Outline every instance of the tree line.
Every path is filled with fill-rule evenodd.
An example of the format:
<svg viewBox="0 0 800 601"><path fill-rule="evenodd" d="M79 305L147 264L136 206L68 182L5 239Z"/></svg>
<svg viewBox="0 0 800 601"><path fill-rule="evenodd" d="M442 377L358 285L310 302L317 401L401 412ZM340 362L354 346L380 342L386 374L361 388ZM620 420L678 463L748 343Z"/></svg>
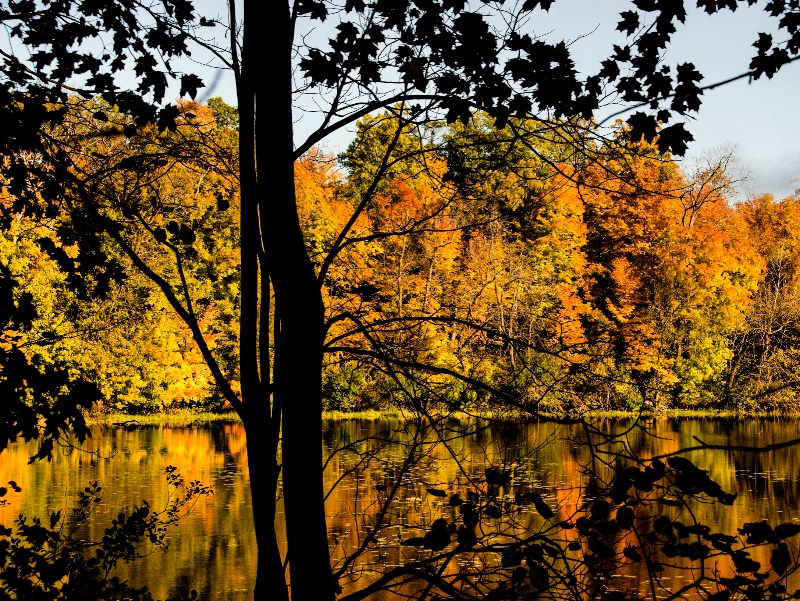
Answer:
<svg viewBox="0 0 800 601"><path fill-rule="evenodd" d="M496 131L479 113L468 125L399 126L396 115L365 116L350 147L337 158L313 148L294 165L299 214L306 247L322 282L329 323L323 379L324 408L345 411L403 407L405 387L373 355L390 347L409 365L425 363L440 371L415 380L432 402L467 411L490 408L492 388L505 390L554 414L575 414L587 409L700 408L789 412L796 410L797 322L797 199L759 196L736 202L734 151L719 149L687 168L620 128L614 145L588 145L579 153L566 141L588 133L592 124L578 121L511 134ZM158 287L109 245L103 275L81 274L92 295L74 290L76 249L58 216L43 221L19 211L0 236L3 266L18 283L12 297L29 308L30 322L16 329L17 343L38 367L62 363L99 385L101 409L137 413L182 408L221 410L226 406L188 326L167 303ZM115 177L102 184L122 217L133 190L152 211L131 245L147 261L189 292L200 327L237 390L239 262L236 252L239 184L236 174L237 110L214 98L206 105L182 103L183 121L174 132L140 131L133 150L110 133L123 117L99 100L84 108L66 135L88 170L101 173L113 161L141 161L132 152L147 153L153 170L135 182ZM360 202L366 205L346 238L336 238ZM6 185L3 204L10 209L15 201ZM486 388L448 374L461 371ZM372 174L384 168L380 182L370 190ZM333 248L338 252L336 261L325 260ZM172 265L178 250L183 263Z"/></svg>

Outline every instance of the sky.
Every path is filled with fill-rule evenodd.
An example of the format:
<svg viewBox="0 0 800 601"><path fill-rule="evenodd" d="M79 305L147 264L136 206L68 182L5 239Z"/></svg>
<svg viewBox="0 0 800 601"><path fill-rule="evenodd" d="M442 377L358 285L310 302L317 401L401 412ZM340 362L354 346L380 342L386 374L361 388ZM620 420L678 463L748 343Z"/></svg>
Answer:
<svg viewBox="0 0 800 601"><path fill-rule="evenodd" d="M703 97L703 106L687 126L695 138L685 158L688 163L719 147L736 147L741 173L749 173L748 179L739 187L739 198L767 193L779 199L794 193L800 186L800 122L796 112L800 90L800 61L783 68L772 80L765 79L750 82L745 79L708 91ZM686 2L688 15L686 24L679 29L665 59L670 65L692 61L705 78L701 85L714 83L745 72L755 50L751 45L757 38L758 32L775 32L773 21L758 7L741 7L734 13L727 11L711 16L693 7L694 1ZM600 62L609 56L613 45L624 43L626 36L616 30L620 11L633 9L632 2L624 0L556 0L548 12L535 11L528 27L550 41L568 40L578 69L585 74L597 72ZM237 104L231 74L194 69L213 87L199 93L201 97L220 96L228 103ZM344 149L352 136L352 130L335 135L327 141L326 148L334 153ZM211 16L219 14L225 4L217 0L199 0L199 13ZM299 139L312 130L311 121L305 117L294 124ZM596 115L599 121L625 107L617 105L602 108Z"/></svg>

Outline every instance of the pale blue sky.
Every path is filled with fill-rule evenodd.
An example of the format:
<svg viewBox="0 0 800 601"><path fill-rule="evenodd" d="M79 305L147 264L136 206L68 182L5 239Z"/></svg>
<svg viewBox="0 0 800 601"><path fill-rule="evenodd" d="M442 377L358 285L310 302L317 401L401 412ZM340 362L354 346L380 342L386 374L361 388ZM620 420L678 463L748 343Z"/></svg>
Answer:
<svg viewBox="0 0 800 601"><path fill-rule="evenodd" d="M750 83L741 80L705 93L699 115L687 126L696 138L689 148L688 159L723 145L737 145L742 166L750 170L751 178L740 194L770 193L780 199L800 188L800 123L795 110L800 92L800 64L796 63L786 67L772 80L765 79ZM757 32L774 30L771 21L760 8L742 8L733 13L727 11L711 16L691 7L686 25L680 29L666 58L669 65L691 60L706 77L705 83L712 83L745 72L754 49L750 46L757 39ZM535 33L551 40L563 39L574 40L571 48L579 70L587 73L596 71L600 61L608 57L613 44L623 43L625 36L615 30L620 10L632 10L632 3L625 0L556 0L548 13L536 11L529 25ZM232 78L225 73L218 80L210 95L220 95L228 102L236 104ZM200 0L201 13L212 15L224 12L226 3L216 0ZM350 134L344 133L331 137L327 147L334 152L348 144ZM313 120L306 117L295 124L299 139L313 129ZM602 110L596 115L600 119L624 107L617 105ZM211 72L203 77L209 84L215 78ZM693 7L695 3L689 0L686 6Z"/></svg>

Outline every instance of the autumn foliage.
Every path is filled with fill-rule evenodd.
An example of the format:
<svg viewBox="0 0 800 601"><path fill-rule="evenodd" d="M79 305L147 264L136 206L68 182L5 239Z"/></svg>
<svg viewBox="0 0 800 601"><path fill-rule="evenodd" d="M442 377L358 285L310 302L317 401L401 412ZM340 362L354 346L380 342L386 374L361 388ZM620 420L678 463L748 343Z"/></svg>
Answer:
<svg viewBox="0 0 800 601"><path fill-rule="evenodd" d="M329 408L346 410L418 402L439 402L462 409L491 406L499 391L536 410L570 412L588 409L736 408L785 411L794 409L796 295L796 200L751 199L737 204L728 167L731 153L720 151L690 172L649 145L629 142L595 149L579 160L562 155L556 136L544 133L529 147L504 140L476 117L474 126L443 126L434 134L407 129L399 143L408 157L391 166L324 277L329 319L325 398ZM377 168L376 140L387 140L386 124L367 118L350 148L340 158L346 172L316 150L296 165L299 199L309 246L317 257L337 250L335 236L363 194L358 183ZM427 140L439 136L449 142L426 152Z"/></svg>
<svg viewBox="0 0 800 601"><path fill-rule="evenodd" d="M314 147L294 165L298 207L307 250L316 267L326 306L324 394L327 409L349 410L438 403L454 409L484 409L500 398L508 405L559 413L591 409L723 408L786 411L795 410L800 341L800 209L796 198L755 197L738 203L733 190L729 151L710 156L690 170L647 144L630 142L622 129L617 139L576 153L574 139L587 124L565 122L563 129L496 130L478 113L470 124L412 126L386 116L364 117L349 148L336 158ZM31 306L29 320L4 334L7 346L21 351L32 366L58 365L97 384L104 409L149 412L180 406L222 408L222 402L191 331L158 290L107 238L99 241L106 263L85 272L84 294L69 280L82 263L66 220L14 213L14 196L5 188L2 201L8 224L0 238L0 261L19 284L13 293L17 307ZM236 137L236 110L214 99L206 106L185 102L175 131L140 128L130 143L102 132L124 123L111 107L97 103L67 122L60 135L72 136L76 164L94 177L106 211L130 231L127 241L170 286L186 293L211 352L232 376L230 384L235 391L238 295ZM148 161L149 178L126 176L125 161ZM142 218L132 222L131 202Z"/></svg>

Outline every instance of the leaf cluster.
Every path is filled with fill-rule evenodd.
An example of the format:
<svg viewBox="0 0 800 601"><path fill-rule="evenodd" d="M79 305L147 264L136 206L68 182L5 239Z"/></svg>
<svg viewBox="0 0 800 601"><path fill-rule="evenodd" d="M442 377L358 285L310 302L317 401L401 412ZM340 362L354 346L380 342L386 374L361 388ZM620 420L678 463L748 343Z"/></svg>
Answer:
<svg viewBox="0 0 800 601"><path fill-rule="evenodd" d="M154 512L147 501L129 513L121 512L106 530L102 540L98 542L85 541L80 533L102 499L103 488L95 481L79 493L73 511L67 517L59 510L50 516L48 527L37 518L30 519L20 514L12 529L0 525L0 599L29 599L33 601L48 601L78 599L101 600L151 601L152 597L146 587L133 587L112 573L118 562L128 563L156 550L166 550L165 539L168 529L182 519L199 499L212 493L211 489L195 481L186 487L174 466L165 469L171 492L165 508ZM187 591L171 601L188 601L197 599L196 591Z"/></svg>

